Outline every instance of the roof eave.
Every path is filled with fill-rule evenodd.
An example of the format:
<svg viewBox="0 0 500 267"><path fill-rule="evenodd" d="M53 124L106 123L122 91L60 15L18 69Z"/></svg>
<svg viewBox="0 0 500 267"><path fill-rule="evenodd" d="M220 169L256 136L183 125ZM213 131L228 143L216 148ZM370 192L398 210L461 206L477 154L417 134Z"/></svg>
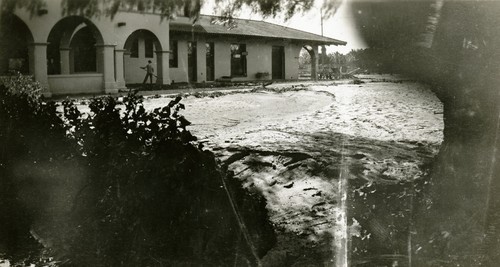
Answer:
<svg viewBox="0 0 500 267"><path fill-rule="evenodd" d="M348 43L347 42L338 40L317 40L311 39L307 40L303 39L295 39L298 41L305 42L309 42L314 43L317 45L333 45L337 46L341 45L344 46Z"/></svg>
<svg viewBox="0 0 500 267"><path fill-rule="evenodd" d="M337 46L341 45L344 46L348 43L347 42L339 40L331 39L333 40L324 40L306 39L284 38L280 37L264 36L249 35L230 33L216 33L204 31L196 30L192 31L188 31L181 29L172 29L171 32L184 33L195 33L208 35L231 36L239 36L249 38L253 38L258 37L266 39L287 39L296 41L314 43L318 45L333 45Z"/></svg>

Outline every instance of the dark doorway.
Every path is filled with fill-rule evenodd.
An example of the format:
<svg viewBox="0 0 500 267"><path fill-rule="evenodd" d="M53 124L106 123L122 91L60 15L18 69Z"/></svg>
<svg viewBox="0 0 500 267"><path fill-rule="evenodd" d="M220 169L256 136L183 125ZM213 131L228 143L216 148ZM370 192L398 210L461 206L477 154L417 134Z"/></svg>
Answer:
<svg viewBox="0 0 500 267"><path fill-rule="evenodd" d="M242 44L234 43L230 45L231 55L231 77L246 77L247 75L247 69L246 54L247 56L246 48L246 44Z"/></svg>
<svg viewBox="0 0 500 267"><path fill-rule="evenodd" d="M14 15L1 14L0 19L0 75L8 74L12 74L12 71L18 71L24 74L29 74L29 44L33 43L33 39L30 31L23 21Z"/></svg>
<svg viewBox="0 0 500 267"><path fill-rule="evenodd" d="M214 81L214 43L210 42L209 42L207 43L206 44L206 80L209 81Z"/></svg>
<svg viewBox="0 0 500 267"><path fill-rule="evenodd" d="M282 46L273 46L272 49L272 79L284 79L284 47Z"/></svg>
<svg viewBox="0 0 500 267"><path fill-rule="evenodd" d="M96 49L96 41L90 28L91 27L84 27L75 34L71 42L71 46L74 57L74 73L97 72Z"/></svg>
<svg viewBox="0 0 500 267"><path fill-rule="evenodd" d="M187 43L188 47L188 78L190 82L196 82L197 80L197 66L196 68L197 62L197 57L196 42L189 42Z"/></svg>

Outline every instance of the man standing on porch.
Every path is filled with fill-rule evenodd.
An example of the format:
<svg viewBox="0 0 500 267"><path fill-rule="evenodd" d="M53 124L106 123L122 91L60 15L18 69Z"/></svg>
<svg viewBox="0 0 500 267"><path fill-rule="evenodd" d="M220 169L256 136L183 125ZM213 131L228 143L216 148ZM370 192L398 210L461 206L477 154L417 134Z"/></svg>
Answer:
<svg viewBox="0 0 500 267"><path fill-rule="evenodd" d="M146 75L144 79L143 84L145 84L149 76L150 81L150 84L152 84L152 80L154 73L154 69L152 65L152 61L150 60L148 60L148 64L145 66L140 68L146 70Z"/></svg>

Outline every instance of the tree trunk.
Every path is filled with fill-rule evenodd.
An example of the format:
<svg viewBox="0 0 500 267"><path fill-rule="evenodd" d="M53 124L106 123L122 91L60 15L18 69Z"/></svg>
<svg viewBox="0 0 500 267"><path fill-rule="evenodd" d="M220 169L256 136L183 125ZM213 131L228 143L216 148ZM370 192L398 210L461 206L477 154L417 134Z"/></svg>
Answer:
<svg viewBox="0 0 500 267"><path fill-rule="evenodd" d="M409 56L410 61L401 60L396 69L405 70L425 82L429 82L444 105L444 139L440 152L435 160L429 184L418 200L414 220L415 230L412 234L412 252L413 266L497 266L500 262L500 161L499 143L500 111L500 1L453 1L445 2L437 0L432 2L420 1L363 2L354 4L355 17L363 37L370 47L396 51L401 56ZM394 25L393 21L399 21L399 25Z"/></svg>

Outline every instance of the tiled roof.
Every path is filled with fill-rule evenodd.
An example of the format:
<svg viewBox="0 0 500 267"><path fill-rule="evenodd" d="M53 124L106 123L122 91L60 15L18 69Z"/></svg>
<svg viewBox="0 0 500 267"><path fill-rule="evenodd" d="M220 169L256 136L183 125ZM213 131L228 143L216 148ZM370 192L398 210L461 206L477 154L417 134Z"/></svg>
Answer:
<svg viewBox="0 0 500 267"><path fill-rule="evenodd" d="M234 35L260 37L276 38L285 39L311 41L321 44L343 45L347 42L339 40L287 27L262 21L239 19L234 19L235 27L230 27L213 22L217 17L205 15L201 15L198 21L193 25L174 20L170 22L170 31L190 32L225 35Z"/></svg>

